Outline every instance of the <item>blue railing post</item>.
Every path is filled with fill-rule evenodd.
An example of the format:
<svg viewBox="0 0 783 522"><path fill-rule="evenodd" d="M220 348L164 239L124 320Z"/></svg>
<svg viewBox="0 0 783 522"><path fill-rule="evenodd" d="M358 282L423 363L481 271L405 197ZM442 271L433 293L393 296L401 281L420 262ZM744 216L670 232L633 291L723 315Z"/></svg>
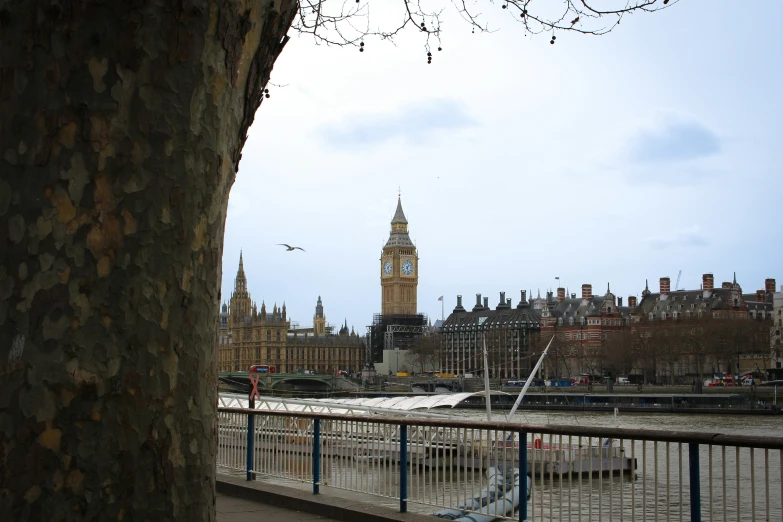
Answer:
<svg viewBox="0 0 783 522"><path fill-rule="evenodd" d="M246 447L247 451L246 462L246 480L250 481L255 479L255 474L253 470L254 444L254 415L249 413L247 421L247 442ZM255 402L252 396L249 401L249 407L252 411L255 407Z"/></svg>
<svg viewBox="0 0 783 522"><path fill-rule="evenodd" d="M520 500L519 516L521 521L527 520L527 505L528 501L527 496L528 491L527 484L527 469L528 465L527 446L527 432L519 432L519 475L521 488L520 491Z"/></svg>
<svg viewBox="0 0 783 522"><path fill-rule="evenodd" d="M320 476L320 434L320 419L315 417L313 421L314 425L313 446L313 494L319 494Z"/></svg>
<svg viewBox="0 0 783 522"><path fill-rule="evenodd" d="M247 452L246 468L247 476L246 480L250 481L254 479L253 466L254 442L254 438L253 434L254 430L254 417L252 414L248 414L247 427L247 442L246 446Z"/></svg>
<svg viewBox="0 0 783 522"><path fill-rule="evenodd" d="M400 450L399 448L400 458L400 512L403 513L407 512L408 480L408 435L407 426L401 423L400 428Z"/></svg>
<svg viewBox="0 0 783 522"><path fill-rule="evenodd" d="M691 522L701 522L701 508L700 483L699 444L689 443L689 466L690 488Z"/></svg>

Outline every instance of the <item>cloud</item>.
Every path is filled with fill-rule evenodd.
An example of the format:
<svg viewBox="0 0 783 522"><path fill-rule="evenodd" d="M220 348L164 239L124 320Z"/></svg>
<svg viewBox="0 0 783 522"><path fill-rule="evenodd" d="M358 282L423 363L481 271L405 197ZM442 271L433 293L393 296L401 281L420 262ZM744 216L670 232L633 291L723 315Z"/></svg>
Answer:
<svg viewBox="0 0 783 522"><path fill-rule="evenodd" d="M659 249L664 249L676 247L706 246L708 243L701 230L701 226L694 225L689 227L676 230L665 236L657 236L649 237L645 240L652 248Z"/></svg>
<svg viewBox="0 0 783 522"><path fill-rule="evenodd" d="M644 162L664 162L692 160L708 157L722 151L721 139L712 131L698 121L675 120L670 117L653 128L639 130L631 139L628 144L630 160Z"/></svg>
<svg viewBox="0 0 783 522"><path fill-rule="evenodd" d="M401 138L416 142L425 139L432 133L439 130L467 128L477 124L464 110L462 105L452 100L440 99L404 106L392 113L372 114L355 114L340 125L325 126L319 131L323 138L331 144L341 147L347 147L384 142L396 138Z"/></svg>

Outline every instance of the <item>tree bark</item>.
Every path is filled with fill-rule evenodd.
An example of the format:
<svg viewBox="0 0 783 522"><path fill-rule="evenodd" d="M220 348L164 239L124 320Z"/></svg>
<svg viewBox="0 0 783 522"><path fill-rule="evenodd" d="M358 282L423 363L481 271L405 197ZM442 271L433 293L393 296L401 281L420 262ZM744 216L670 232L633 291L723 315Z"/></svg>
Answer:
<svg viewBox="0 0 783 522"><path fill-rule="evenodd" d="M13 0L0 3L0 520L192 520L215 520L216 390L215 331L220 293L222 248L227 202L248 130L296 10L295 0L252 1L146 0L115 2L80 0Z"/></svg>

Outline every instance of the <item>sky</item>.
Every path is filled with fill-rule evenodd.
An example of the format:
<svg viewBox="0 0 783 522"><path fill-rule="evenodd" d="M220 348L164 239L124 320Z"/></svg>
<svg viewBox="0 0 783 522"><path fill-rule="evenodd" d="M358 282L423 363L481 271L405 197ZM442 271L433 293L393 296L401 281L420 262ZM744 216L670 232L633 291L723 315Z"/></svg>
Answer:
<svg viewBox="0 0 783 522"><path fill-rule="evenodd" d="M497 3L477 2L492 33L475 32L452 11L443 12L441 47L428 65L422 33L410 30L393 42L366 38L365 50L316 45L311 38L294 33L274 67L269 92L251 128L229 202L223 258L223 300L231 296L241 249L251 298L268 306L286 303L289 319L310 327L319 294L329 324L347 323L363 333L381 307L380 260L399 192L420 259L418 309L434 320L441 317L441 294L447 317L461 294L469 305L480 292L495 306L502 290L518 304L520 289L543 293L561 284L577 295L585 282L603 294L608 283L616 296L640 295L647 279L655 292L660 277L680 278L680 288L699 289L702 273L713 272L717 286L736 275L745 292L755 292L769 276L783 284L783 173L781 167L783 70L781 66L783 1L684 0L660 13L628 15L612 33L599 37L560 32L553 46L548 35L527 36ZM307 250L288 252L277 243L289 243Z"/></svg>

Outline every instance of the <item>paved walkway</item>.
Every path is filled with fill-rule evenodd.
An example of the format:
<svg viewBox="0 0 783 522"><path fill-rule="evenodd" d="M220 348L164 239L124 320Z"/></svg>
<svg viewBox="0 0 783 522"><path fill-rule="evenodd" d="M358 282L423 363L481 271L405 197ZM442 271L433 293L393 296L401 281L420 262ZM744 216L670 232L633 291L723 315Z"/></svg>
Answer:
<svg viewBox="0 0 783 522"><path fill-rule="evenodd" d="M217 493L217 522L287 522L302 521L337 522L332 519L326 518L318 515L291 510Z"/></svg>

